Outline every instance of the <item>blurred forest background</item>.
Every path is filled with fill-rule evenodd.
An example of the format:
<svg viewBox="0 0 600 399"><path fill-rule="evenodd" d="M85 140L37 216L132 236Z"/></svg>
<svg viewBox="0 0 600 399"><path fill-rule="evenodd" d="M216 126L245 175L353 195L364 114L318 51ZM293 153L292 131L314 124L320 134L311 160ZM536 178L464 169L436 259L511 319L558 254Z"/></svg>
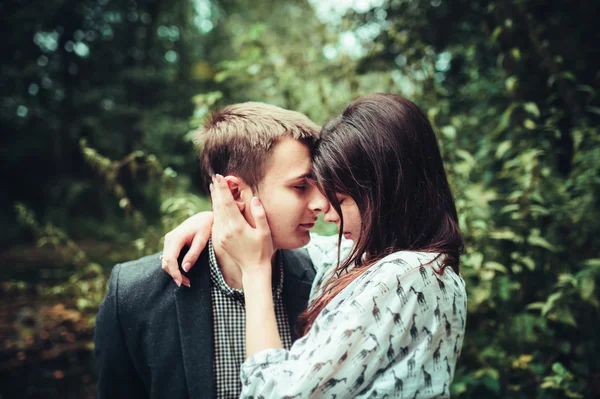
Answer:
<svg viewBox="0 0 600 399"><path fill-rule="evenodd" d="M368 92L383 91L406 95L424 108L435 126L457 202L466 249L461 268L469 293L467 335L451 392L459 398L600 398L600 307L598 286L600 271L600 96L600 9L596 1L557 2L538 0L169 0L3 0L0 4L1 55L0 106L2 187L0 195L0 398L95 398L92 340L95 312L104 295L108 273L115 263L159 251L163 234L186 217L209 206L199 176L193 132L207 112L226 104L250 100L263 101L305 113L320 123L341 110L350 99Z"/></svg>

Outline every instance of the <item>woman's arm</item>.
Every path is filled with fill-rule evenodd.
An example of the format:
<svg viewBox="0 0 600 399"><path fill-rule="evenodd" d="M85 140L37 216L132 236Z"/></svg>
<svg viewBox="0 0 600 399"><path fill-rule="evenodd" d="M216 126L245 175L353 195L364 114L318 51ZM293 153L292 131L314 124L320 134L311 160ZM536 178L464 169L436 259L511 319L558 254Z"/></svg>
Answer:
<svg viewBox="0 0 600 399"><path fill-rule="evenodd" d="M243 275L243 282L245 302L246 320L246 359L257 353L267 349L283 347L277 324L272 293L271 277L269 272L262 275L254 275L256 276Z"/></svg>
<svg viewBox="0 0 600 399"><path fill-rule="evenodd" d="M173 230L166 234L164 242L163 252L161 257L162 261L162 269L170 275L178 286L184 285L190 287L189 279L180 273L179 269L178 258L181 251L185 246L190 246L189 250L183 259L182 268L187 273L195 263L204 249L210 237L213 221L213 216L212 212L201 212L188 218Z"/></svg>
<svg viewBox="0 0 600 399"><path fill-rule="evenodd" d="M251 227L241 213L234 201L225 179L218 174L213 181L213 188L211 192L214 214L213 242L226 252L229 257L241 268L246 310L246 357L265 349L282 347L281 339L278 331L272 295L272 260L275 253L265 211L257 197L251 200L250 207L256 228Z"/></svg>

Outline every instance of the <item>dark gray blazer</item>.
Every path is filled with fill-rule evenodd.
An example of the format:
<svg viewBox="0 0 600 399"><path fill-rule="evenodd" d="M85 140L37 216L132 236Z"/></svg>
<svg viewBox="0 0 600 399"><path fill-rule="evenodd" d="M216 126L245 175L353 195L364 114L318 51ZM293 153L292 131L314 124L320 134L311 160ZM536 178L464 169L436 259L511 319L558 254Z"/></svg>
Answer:
<svg viewBox="0 0 600 399"><path fill-rule="evenodd" d="M108 291L97 316L94 338L97 373L97 391L99 399L118 398L214 398L213 364L214 348L211 292L207 250L201 256L188 275L192 288L183 287L177 288L171 277L161 269L161 262L157 254L115 266L111 274ZM305 309L315 272L306 251L300 250L282 251L284 258L284 279L283 296L293 333L297 317Z"/></svg>

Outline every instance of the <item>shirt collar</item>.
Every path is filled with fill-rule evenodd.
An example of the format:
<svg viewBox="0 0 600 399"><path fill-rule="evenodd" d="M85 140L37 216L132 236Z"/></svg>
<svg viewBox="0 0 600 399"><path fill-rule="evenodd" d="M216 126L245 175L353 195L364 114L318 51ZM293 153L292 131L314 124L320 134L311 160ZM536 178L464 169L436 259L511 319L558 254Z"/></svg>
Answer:
<svg viewBox="0 0 600 399"><path fill-rule="evenodd" d="M228 296L244 301L244 294L243 290L230 287L225 281L219 266L215 255L211 237L208 242L209 262L211 281L213 285L219 288L222 292ZM282 294L284 274L283 273L283 257L279 251L276 252L276 262L277 266L273 272L273 281L272 288L274 297L278 297Z"/></svg>

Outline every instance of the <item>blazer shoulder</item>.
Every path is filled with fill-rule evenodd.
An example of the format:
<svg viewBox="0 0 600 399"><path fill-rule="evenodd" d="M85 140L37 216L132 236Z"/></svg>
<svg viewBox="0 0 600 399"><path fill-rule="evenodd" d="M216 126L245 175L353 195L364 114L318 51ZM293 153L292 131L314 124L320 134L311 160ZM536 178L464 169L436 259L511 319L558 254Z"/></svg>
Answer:
<svg viewBox="0 0 600 399"><path fill-rule="evenodd" d="M113 273L118 280L119 291L124 292L140 289L144 291L160 286L166 281L173 282L169 275L161 269L160 252L152 255L146 256L141 258L116 265L113 270Z"/></svg>
<svg viewBox="0 0 600 399"><path fill-rule="evenodd" d="M160 252L139 259L119 264L114 267L109 286L109 293L117 294L119 303L128 307L140 307L155 308L164 299L173 300L173 294L177 287L170 275L161 268ZM206 272L208 269L205 265L208 261L204 250L191 271L186 275L193 281L210 279ZM181 252L178 261L180 265L189 248L185 247Z"/></svg>
<svg viewBox="0 0 600 399"><path fill-rule="evenodd" d="M283 267L285 275L291 275L301 280L313 281L315 274L315 270L307 249L305 248L299 248L301 249L285 250L281 251L283 259Z"/></svg>
<svg viewBox="0 0 600 399"><path fill-rule="evenodd" d="M143 257L139 259L115 265L111 274L108 292L106 298L113 298L120 312L126 312L123 314L135 317L136 314L142 314L147 310L152 309L172 297L172 293L177 287L170 276L162 270L159 257L159 253Z"/></svg>

